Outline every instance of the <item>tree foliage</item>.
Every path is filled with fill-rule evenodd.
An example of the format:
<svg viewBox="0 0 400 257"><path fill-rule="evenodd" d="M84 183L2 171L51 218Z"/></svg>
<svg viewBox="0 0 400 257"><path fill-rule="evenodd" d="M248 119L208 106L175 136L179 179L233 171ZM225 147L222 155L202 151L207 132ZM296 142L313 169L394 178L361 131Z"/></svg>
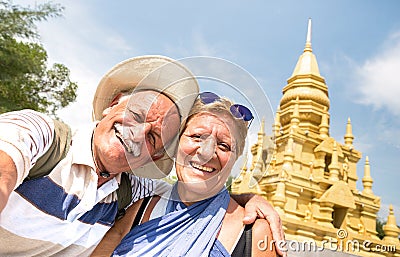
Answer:
<svg viewBox="0 0 400 257"><path fill-rule="evenodd" d="M39 40L39 36L35 22L45 21L49 18L60 17L64 8L57 4L46 3L38 5L33 8L13 5L10 0L0 0L0 109L0 113L27 108L49 113L54 115L57 110L66 106L76 99L77 84L70 80L70 72L68 68L61 64L53 64L52 68L47 67L47 53Z"/></svg>
<svg viewBox="0 0 400 257"><path fill-rule="evenodd" d="M377 218L376 221L376 230L378 234L377 235L380 239L384 239L383 238L385 235L383 230L383 226L387 223L384 221L383 221L379 218Z"/></svg>
<svg viewBox="0 0 400 257"><path fill-rule="evenodd" d="M226 187L229 193L232 193L232 184L234 180L234 177L231 175L230 175L227 180L225 184Z"/></svg>

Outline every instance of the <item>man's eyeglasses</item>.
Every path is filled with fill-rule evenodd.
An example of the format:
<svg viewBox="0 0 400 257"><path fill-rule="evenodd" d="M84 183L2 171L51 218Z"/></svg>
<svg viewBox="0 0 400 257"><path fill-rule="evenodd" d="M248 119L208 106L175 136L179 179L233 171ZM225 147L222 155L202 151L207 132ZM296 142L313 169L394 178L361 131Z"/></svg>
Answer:
<svg viewBox="0 0 400 257"><path fill-rule="evenodd" d="M250 121L248 127L250 126L252 121L254 118L251 111L245 106L240 104L234 104L230 106L230 111L233 116L238 119L242 119L245 121ZM218 95L212 92L203 92L199 94L200 99L204 104L208 104L212 103L221 99Z"/></svg>

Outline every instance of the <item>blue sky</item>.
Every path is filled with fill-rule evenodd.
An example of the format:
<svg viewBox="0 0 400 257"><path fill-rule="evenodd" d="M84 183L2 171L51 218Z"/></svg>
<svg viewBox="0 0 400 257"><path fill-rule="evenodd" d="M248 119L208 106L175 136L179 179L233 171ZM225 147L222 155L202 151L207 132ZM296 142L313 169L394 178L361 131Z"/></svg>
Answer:
<svg viewBox="0 0 400 257"><path fill-rule="evenodd" d="M226 0L218 1L132 1L128 0L118 1L92 0L80 1L56 0L66 8L63 18L52 19L39 25L41 40L48 52L50 63L62 63L71 69L71 76L79 85L77 102L59 113L61 117L75 126L80 126L90 120L92 95L102 75L115 64L130 57L147 54L157 54L166 55L177 59L192 56L211 56L227 60L240 66L255 78L267 96L274 111L279 104L283 90L305 45L308 18L312 17L312 47L318 61L320 72L329 88L330 105L330 135L342 143L348 116L352 120L355 148L363 153L357 172L361 182L366 155L369 157L374 193L381 197L381 216L386 219L388 204L394 204L398 224L400 224L400 188L398 184L400 177L400 81L398 76L400 69L400 1L394 0L379 1L375 0L334 0L319 1L315 0L245 1ZM259 124L255 122L249 141L253 144ZM34 5L43 1L18 0L13 3ZM358 182L358 189L362 190L362 184ZM272 128L267 124L267 133Z"/></svg>

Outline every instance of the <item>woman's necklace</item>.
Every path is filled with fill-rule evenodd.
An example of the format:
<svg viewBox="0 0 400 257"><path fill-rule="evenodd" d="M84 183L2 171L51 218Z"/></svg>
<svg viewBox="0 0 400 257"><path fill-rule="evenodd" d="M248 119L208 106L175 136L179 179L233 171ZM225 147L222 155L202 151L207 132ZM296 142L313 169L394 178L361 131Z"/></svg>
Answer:
<svg viewBox="0 0 400 257"><path fill-rule="evenodd" d="M104 178L108 178L110 177L110 173L107 171L101 171L101 170L98 166L96 161L94 149L94 143L93 136L94 138L94 134L93 132L91 140L92 156L96 170L98 170L101 177Z"/></svg>

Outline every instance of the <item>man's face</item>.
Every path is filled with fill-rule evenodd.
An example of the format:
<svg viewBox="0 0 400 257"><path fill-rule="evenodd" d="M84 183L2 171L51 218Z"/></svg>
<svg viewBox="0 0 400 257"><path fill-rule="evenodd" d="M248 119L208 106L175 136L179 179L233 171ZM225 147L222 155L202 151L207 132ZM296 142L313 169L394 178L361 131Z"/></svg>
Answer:
<svg viewBox="0 0 400 257"><path fill-rule="evenodd" d="M166 96L153 91L144 91L134 93L133 95L120 98L118 102L102 112L104 116L94 131L94 150L96 162L100 169L109 171L112 174L138 168L157 158L162 156L164 148L178 132L180 121L178 110L174 103Z"/></svg>

